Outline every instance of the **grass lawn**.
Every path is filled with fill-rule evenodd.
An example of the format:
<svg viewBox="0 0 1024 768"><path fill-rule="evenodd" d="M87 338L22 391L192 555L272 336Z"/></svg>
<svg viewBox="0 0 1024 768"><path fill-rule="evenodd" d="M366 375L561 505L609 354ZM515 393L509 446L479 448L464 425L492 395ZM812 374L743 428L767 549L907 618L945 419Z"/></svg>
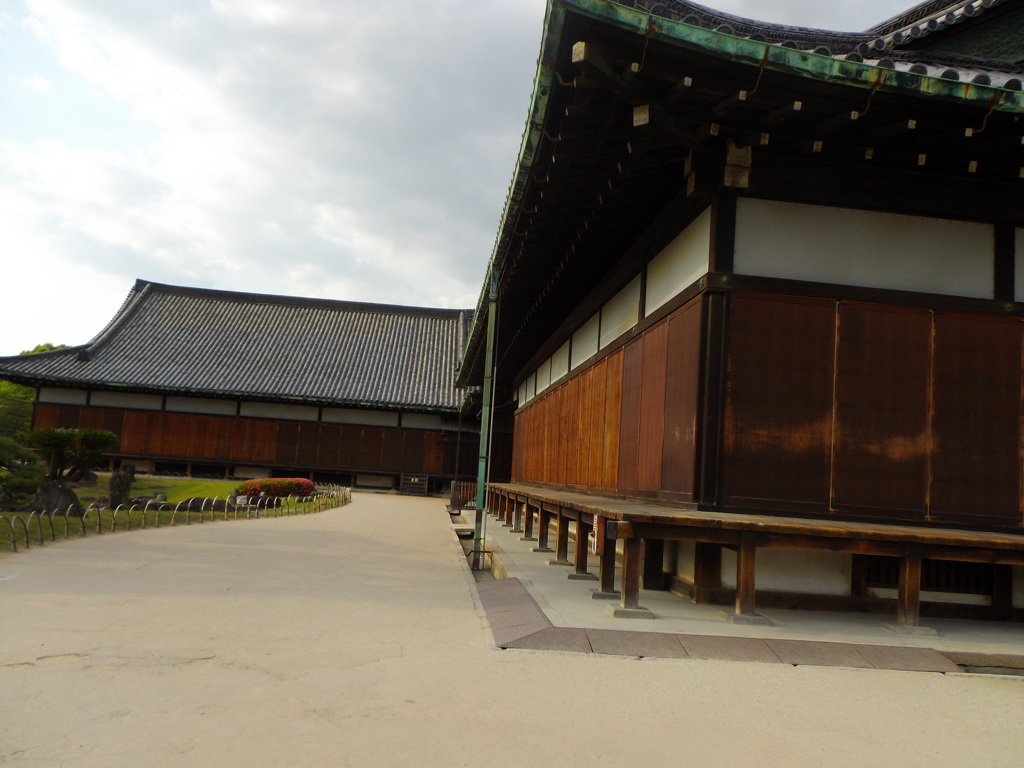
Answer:
<svg viewBox="0 0 1024 768"><path fill-rule="evenodd" d="M169 503L176 503L192 497L216 498L224 499L235 490L241 481L233 480L220 480L155 477L139 475L132 484L131 493L133 497L148 495L165 494ZM95 485L77 485L75 491L85 507L94 502L100 497L109 495L109 473L100 473L98 481Z"/></svg>
<svg viewBox="0 0 1024 768"><path fill-rule="evenodd" d="M26 549L26 538L29 547L40 546L40 539L47 544L66 538L172 525L193 524L256 517L252 510L225 511L208 509L201 513L196 511L143 509L139 506L131 510L88 510L83 518L56 516L40 516L23 512L6 512L1 516L11 523L0 520L0 557L12 551L11 541L12 531L19 551ZM238 481L199 480L149 477L138 477L132 486L132 496L164 493L170 505L195 497L224 499L237 487ZM346 501L335 498L298 504L296 500L282 500L284 506L260 510L259 517L305 514L339 506ZM76 487L76 492L84 507L109 493L109 475L101 475L97 485Z"/></svg>

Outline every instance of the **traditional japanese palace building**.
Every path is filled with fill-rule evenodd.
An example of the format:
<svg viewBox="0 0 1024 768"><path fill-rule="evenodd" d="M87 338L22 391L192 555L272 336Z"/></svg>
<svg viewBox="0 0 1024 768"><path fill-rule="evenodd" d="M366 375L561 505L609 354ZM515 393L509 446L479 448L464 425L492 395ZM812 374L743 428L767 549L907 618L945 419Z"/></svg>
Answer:
<svg viewBox="0 0 1024 768"><path fill-rule="evenodd" d="M130 462L145 471L227 475L241 477L296 475L369 487L396 488L404 476L418 490L440 491L446 480L473 472L478 435L460 430L459 410L464 396L454 385L454 374L473 312L296 298L174 287L139 280L110 324L87 345L34 355L0 358L0 376L38 388L33 427L105 428L121 436L111 455L111 463Z"/></svg>
<svg viewBox="0 0 1024 768"><path fill-rule="evenodd" d="M493 384L496 419L514 419L513 482L489 485L489 508L539 527L544 550L549 522L557 522L556 549L562 560L570 522L581 542L596 527L599 547L622 550L620 615L641 615L639 585L735 605L734 620L758 622L757 604L897 612L899 627L914 627L924 613L1019 618L1024 614L1024 529L1022 525L1022 351L1024 328L1024 0L928 1L859 35L769 24L731 16L683 0L551 0L547 10L532 103L512 184L459 376L459 385ZM616 594L615 560L603 557L598 597ZM575 575L586 574L586 546L578 546Z"/></svg>
<svg viewBox="0 0 1024 768"><path fill-rule="evenodd" d="M152 469L207 467L237 475L310 468L314 475L389 486L404 472L448 479L470 470L478 442L458 439L464 393L480 386L481 443L493 446L485 505L546 545L553 525L555 563L566 561L571 527L576 531L573 577L586 578L589 534L601 555L596 598L616 597L615 615L644 616L639 589L671 589L697 601L734 605L732 620L757 622L756 604L897 613L897 628L916 629L920 615L1024 618L1024 367L1024 0L926 1L861 34L760 23L680 0L549 0L531 107L511 187L476 312L426 310L184 289L139 282L110 326L85 347L0 361L0 375L39 387L35 426L98 426L122 435L115 459L150 462ZM512 434L511 457L492 438Z"/></svg>

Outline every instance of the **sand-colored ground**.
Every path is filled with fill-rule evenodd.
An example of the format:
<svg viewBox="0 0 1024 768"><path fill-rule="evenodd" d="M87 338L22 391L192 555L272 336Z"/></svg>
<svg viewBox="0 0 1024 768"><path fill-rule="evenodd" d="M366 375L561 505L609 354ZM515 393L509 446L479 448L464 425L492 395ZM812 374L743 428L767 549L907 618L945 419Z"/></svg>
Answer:
<svg viewBox="0 0 1024 768"><path fill-rule="evenodd" d="M22 766L618 766L651 765L736 766L1020 766L1024 760L1024 678L924 673L669 659L643 660L606 656L496 650L473 598L473 587L441 501L359 494L352 505L318 515L199 525L86 538L0 558L0 763Z"/></svg>

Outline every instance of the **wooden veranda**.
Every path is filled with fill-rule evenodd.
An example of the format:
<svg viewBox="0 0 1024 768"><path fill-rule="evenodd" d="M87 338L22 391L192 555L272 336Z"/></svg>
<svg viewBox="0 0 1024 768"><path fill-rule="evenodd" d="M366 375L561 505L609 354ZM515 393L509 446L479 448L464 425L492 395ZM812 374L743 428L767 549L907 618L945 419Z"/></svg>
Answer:
<svg viewBox="0 0 1024 768"><path fill-rule="evenodd" d="M920 625L923 562L933 560L1004 565L1024 565L1024 535L1006 533L828 519L815 519L673 507L637 500L513 483L488 485L488 510L523 532L525 539L536 538L535 552L553 552L552 565L573 566L570 578L593 579L599 583L594 598L619 599L618 616L643 615L639 594L642 585L661 589L661 548L665 541L689 541L736 551L736 583L733 619L741 623L758 623L755 567L758 548L781 548L897 558L899 566L895 627L909 630ZM589 538L593 531L600 560L597 576L588 573ZM577 526L573 561L567 559L571 521ZM700 600L699 569L694 585L694 598ZM620 538L623 542L621 564L615 555ZM1007 600L1004 619L1014 614ZM620 591L615 589L616 568L619 572ZM554 548L549 545L552 526L555 534Z"/></svg>

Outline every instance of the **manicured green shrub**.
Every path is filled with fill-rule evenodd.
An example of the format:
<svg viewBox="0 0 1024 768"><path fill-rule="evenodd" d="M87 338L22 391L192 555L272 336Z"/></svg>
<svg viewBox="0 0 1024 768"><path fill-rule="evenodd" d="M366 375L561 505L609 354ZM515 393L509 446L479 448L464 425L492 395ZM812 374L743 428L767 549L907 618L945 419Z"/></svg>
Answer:
<svg viewBox="0 0 1024 768"><path fill-rule="evenodd" d="M302 497L311 495L316 492L316 486L312 481L302 478L263 478L245 481L238 488L238 493L249 497L258 496L262 494L275 497L296 496Z"/></svg>

